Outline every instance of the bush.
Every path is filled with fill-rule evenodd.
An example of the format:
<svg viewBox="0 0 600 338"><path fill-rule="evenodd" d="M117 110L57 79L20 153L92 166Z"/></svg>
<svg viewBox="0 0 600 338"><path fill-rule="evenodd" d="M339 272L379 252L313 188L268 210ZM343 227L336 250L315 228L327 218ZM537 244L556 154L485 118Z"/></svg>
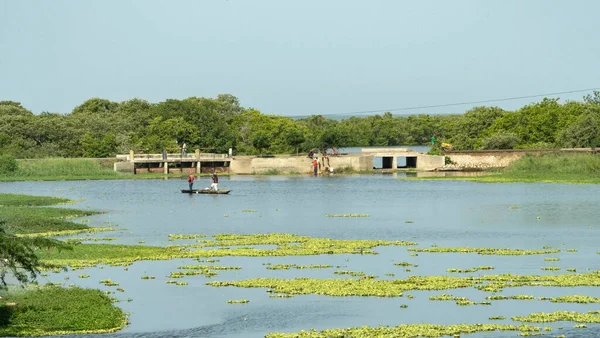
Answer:
<svg viewBox="0 0 600 338"><path fill-rule="evenodd" d="M12 174L17 171L19 167L17 161L13 156L9 155L4 155L0 156L0 175L8 175Z"/></svg>
<svg viewBox="0 0 600 338"><path fill-rule="evenodd" d="M518 137L515 133L507 132L498 132L484 139L482 143L482 149L486 150L495 149L513 149L519 141Z"/></svg>

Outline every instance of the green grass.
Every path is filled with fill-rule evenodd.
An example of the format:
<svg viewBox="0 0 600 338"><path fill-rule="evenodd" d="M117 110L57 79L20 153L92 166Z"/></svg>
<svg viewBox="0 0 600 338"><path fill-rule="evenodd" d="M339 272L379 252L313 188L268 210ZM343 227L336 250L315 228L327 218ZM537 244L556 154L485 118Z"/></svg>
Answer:
<svg viewBox="0 0 600 338"><path fill-rule="evenodd" d="M36 207L73 202L66 199L40 196L31 196L11 194L0 194L0 221L5 221L5 230L11 234L27 234L40 233L54 231L69 231L90 229L87 225L70 222L66 219L92 215L99 213L94 211L60 208Z"/></svg>
<svg viewBox="0 0 600 338"><path fill-rule="evenodd" d="M61 198L41 196L36 196L13 194L0 194L0 206L44 206L62 204L70 203L71 201L67 199Z"/></svg>
<svg viewBox="0 0 600 338"><path fill-rule="evenodd" d="M462 177L458 176L448 177L404 178L406 180L458 180L489 183L516 182L572 183L579 184L600 184L600 156L591 154L575 154L548 153L538 156L528 154L517 160L507 167L500 170L497 169L488 171L489 175Z"/></svg>
<svg viewBox="0 0 600 338"><path fill-rule="evenodd" d="M55 180L70 179L80 179L95 178L99 179L108 178L120 178L126 175L124 175L113 171L112 166L104 165L99 161L87 159L48 158L50 159L28 160L22 160L18 161L18 169L13 173L0 176L0 180L5 181L36 180L40 180L51 179Z"/></svg>
<svg viewBox="0 0 600 338"><path fill-rule="evenodd" d="M104 333L113 332L123 327L126 323L125 314L121 309L113 305L113 301L100 290L74 288L70 289L48 286L27 290L16 290L2 293L2 298L0 302L0 336L41 336L74 333Z"/></svg>

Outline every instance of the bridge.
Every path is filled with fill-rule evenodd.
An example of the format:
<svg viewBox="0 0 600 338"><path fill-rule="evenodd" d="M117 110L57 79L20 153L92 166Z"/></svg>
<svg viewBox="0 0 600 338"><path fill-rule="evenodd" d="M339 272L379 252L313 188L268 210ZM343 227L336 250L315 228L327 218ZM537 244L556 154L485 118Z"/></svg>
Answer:
<svg viewBox="0 0 600 338"><path fill-rule="evenodd" d="M382 160L382 169L387 169L396 170L400 168L406 168L420 170L432 170L444 166L444 156L429 155L417 152L407 148L398 148L387 147L383 148L365 148L361 149L361 155L366 155L371 156L374 158L380 157ZM404 158L406 163L402 166L399 166L398 158Z"/></svg>
<svg viewBox="0 0 600 338"><path fill-rule="evenodd" d="M122 161L114 164L114 170L132 172L135 174L142 173L162 173L166 174L171 173L196 173L229 172L230 165L232 158L230 154L202 153L198 149L193 153L171 153L155 154L135 153L132 149L128 155L117 155L117 159Z"/></svg>

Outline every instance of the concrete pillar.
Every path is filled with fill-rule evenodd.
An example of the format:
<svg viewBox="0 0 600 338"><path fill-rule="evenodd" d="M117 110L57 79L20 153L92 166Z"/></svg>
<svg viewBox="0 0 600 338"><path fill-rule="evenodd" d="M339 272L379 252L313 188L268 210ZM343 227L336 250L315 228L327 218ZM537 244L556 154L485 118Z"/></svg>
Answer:
<svg viewBox="0 0 600 338"><path fill-rule="evenodd" d="M197 162L196 163L196 173L201 173L201 162L199 161Z"/></svg>
<svg viewBox="0 0 600 338"><path fill-rule="evenodd" d="M199 162L200 158L200 149L196 149L195 152L195 157Z"/></svg>
<svg viewBox="0 0 600 338"><path fill-rule="evenodd" d="M134 160L134 151L132 150L130 150L129 159L130 162L133 162Z"/></svg>
<svg viewBox="0 0 600 338"><path fill-rule="evenodd" d="M398 166L398 161L396 156L395 155L392 159L392 170L397 170Z"/></svg>
<svg viewBox="0 0 600 338"><path fill-rule="evenodd" d="M168 174L169 173L168 168L168 162L164 162L164 174Z"/></svg>

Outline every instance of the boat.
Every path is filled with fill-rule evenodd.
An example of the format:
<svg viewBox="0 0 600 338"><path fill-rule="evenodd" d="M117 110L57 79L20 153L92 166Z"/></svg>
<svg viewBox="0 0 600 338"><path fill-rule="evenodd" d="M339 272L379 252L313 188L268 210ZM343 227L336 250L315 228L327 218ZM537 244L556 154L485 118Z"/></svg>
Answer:
<svg viewBox="0 0 600 338"><path fill-rule="evenodd" d="M232 190L216 190L218 191L207 189L195 189L191 190L187 189L181 189L182 194L183 193L185 193L194 194L192 193L199 194L230 194L228 193Z"/></svg>

